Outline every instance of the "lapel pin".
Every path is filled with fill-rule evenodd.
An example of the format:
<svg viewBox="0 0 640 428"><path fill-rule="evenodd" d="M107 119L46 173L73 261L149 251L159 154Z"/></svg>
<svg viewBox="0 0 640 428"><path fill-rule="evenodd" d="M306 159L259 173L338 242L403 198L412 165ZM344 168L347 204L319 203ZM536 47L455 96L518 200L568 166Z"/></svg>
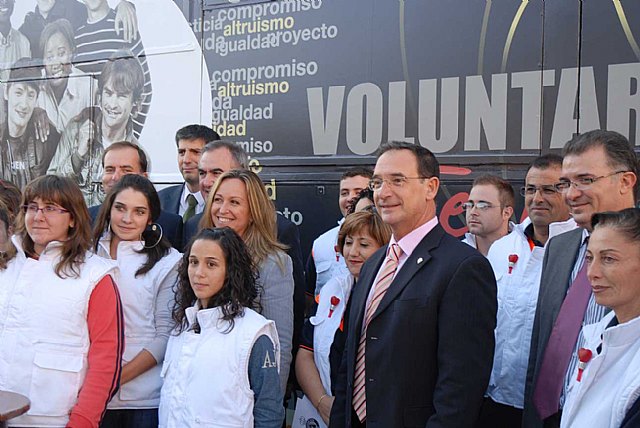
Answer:
<svg viewBox="0 0 640 428"><path fill-rule="evenodd" d="M510 254L508 257L508 274L512 274L513 269L519 258L517 254Z"/></svg>
<svg viewBox="0 0 640 428"><path fill-rule="evenodd" d="M581 382L583 372L586 367L587 363L591 360L593 354L591 350L584 348L580 348L578 351L579 362L578 367L577 382Z"/></svg>
<svg viewBox="0 0 640 428"><path fill-rule="evenodd" d="M417 259L417 264L419 264L423 262L423 257L422 259L421 257Z"/></svg>
<svg viewBox="0 0 640 428"><path fill-rule="evenodd" d="M330 319L337 305L339 304L340 300L337 296L332 296L330 300L330 306L328 318L329 317Z"/></svg>

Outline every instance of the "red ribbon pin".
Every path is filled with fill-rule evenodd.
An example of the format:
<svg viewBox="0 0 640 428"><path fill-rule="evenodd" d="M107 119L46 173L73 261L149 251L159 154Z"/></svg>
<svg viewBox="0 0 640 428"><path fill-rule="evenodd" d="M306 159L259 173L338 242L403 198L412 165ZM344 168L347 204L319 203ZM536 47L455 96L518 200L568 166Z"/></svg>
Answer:
<svg viewBox="0 0 640 428"><path fill-rule="evenodd" d="M579 364L578 367L577 381L580 382L582 377L583 372L586 367L586 364L591 360L592 356L592 351L588 349L584 348L580 348L578 351Z"/></svg>
<svg viewBox="0 0 640 428"><path fill-rule="evenodd" d="M511 274L513 269L515 265L518 260L518 255L516 254L512 254L508 256L509 265L508 263L508 274Z"/></svg>
<svg viewBox="0 0 640 428"><path fill-rule="evenodd" d="M340 300L337 296L332 296L330 301L331 303L329 313L329 318L331 317L334 311L336 306L339 304Z"/></svg>

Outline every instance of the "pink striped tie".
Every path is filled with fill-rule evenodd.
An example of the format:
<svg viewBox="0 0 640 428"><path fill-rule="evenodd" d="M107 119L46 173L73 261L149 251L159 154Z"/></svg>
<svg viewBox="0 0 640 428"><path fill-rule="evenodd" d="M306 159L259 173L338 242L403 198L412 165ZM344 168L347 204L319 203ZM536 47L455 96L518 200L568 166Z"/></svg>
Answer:
<svg viewBox="0 0 640 428"><path fill-rule="evenodd" d="M356 361L354 386L353 389L353 407L360 421L364 421L366 417L366 400L365 377L365 355L366 335L367 327L370 321L393 280L398 266L398 261L402 254L402 250L397 244L393 244L390 248L385 264L379 274L379 278L374 287L373 296L366 310L363 325L363 329L359 343Z"/></svg>

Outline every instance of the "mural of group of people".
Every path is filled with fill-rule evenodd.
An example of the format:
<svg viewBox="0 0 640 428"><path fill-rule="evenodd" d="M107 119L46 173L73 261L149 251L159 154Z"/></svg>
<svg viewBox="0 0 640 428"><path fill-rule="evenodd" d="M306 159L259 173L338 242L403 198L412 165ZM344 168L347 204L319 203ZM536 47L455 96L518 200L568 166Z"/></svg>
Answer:
<svg viewBox="0 0 640 428"><path fill-rule="evenodd" d="M70 176L77 180L89 206L99 203L103 196L99 184L102 173L101 158L103 150L113 142L124 140L136 142L142 131L148 112L152 94L151 77L143 44L137 28L136 9L129 1L121 0L114 9L104 0L38 0L35 9L26 14L23 22L17 29L12 26L11 16L14 10L15 0L0 0L0 85L4 100L0 108L0 178L10 181L21 187L36 177L48 173Z"/></svg>

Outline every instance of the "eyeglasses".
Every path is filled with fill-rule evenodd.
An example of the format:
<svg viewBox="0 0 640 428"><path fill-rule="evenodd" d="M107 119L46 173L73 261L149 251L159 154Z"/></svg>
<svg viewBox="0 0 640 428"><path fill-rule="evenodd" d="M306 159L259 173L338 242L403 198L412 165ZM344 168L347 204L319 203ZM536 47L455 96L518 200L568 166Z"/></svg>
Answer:
<svg viewBox="0 0 640 428"><path fill-rule="evenodd" d="M419 179L427 179L431 177L408 177L400 175L389 178L374 178L369 181L369 188L374 191L378 190L382 187L383 183L388 183L386 184L394 188L399 188L403 187L408 180Z"/></svg>
<svg viewBox="0 0 640 428"><path fill-rule="evenodd" d="M520 189L520 194L523 196L531 196L535 195L535 193L539 191L542 195L547 196L554 196L560 192L555 185L543 185L539 186L529 185L530 186L525 186Z"/></svg>
<svg viewBox="0 0 640 428"><path fill-rule="evenodd" d="M70 211L51 205L47 205L41 208L36 204L29 204L27 205L23 205L22 208L25 213L34 216L39 212L37 211L41 211L46 218L55 214L62 214L67 213Z"/></svg>
<svg viewBox="0 0 640 428"><path fill-rule="evenodd" d="M465 211L468 211L474 208L474 207L479 210L483 211L487 210L491 208L501 207L498 205L494 205L488 202L483 201L479 201L474 203L473 201L469 201L462 203L461 206Z"/></svg>
<svg viewBox="0 0 640 428"><path fill-rule="evenodd" d="M580 191L586 190L590 188L595 182L601 179L610 177L614 175L628 172L630 171L625 170L621 170L606 175L595 177L581 177L576 180L578 181L564 180L556 184L555 187L559 193L560 192L564 193L569 190L571 186Z"/></svg>

